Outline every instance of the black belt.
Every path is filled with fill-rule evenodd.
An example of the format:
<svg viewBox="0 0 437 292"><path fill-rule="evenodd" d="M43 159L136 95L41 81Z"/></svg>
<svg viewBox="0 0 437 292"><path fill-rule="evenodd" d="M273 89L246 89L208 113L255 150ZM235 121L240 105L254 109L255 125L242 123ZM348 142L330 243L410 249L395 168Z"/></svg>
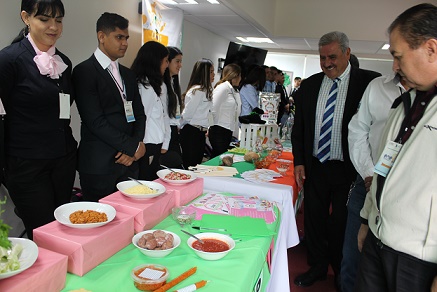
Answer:
<svg viewBox="0 0 437 292"><path fill-rule="evenodd" d="M208 130L208 128L202 126L196 125L191 125L190 123L191 126L196 128L203 132L209 131Z"/></svg>

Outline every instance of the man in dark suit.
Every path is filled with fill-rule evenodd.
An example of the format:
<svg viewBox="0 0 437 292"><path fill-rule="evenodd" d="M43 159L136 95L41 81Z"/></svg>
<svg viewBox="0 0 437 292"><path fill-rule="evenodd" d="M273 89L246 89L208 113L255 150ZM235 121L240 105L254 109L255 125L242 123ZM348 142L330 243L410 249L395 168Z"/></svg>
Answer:
<svg viewBox="0 0 437 292"><path fill-rule="evenodd" d="M78 168L84 200L95 201L114 192L119 181L127 180L129 176L138 177L138 167L136 161L144 155L145 149L143 142L145 127L145 117L134 72L116 62L119 58L123 57L128 47L128 20L119 15L105 12L97 21L97 29L98 47L92 56L74 68L73 75L78 110L82 121Z"/></svg>
<svg viewBox="0 0 437 292"><path fill-rule="evenodd" d="M364 70L350 66L349 61L350 54L349 41L346 35L341 32L331 32L321 37L319 44L320 65L323 72L313 75L303 81L296 95L296 110L292 138L296 181L300 187L304 186L305 191L304 204L305 236L307 245L307 260L311 268L305 273L296 277L294 283L299 286L309 286L318 280L325 279L329 263L334 270L336 285L338 285L343 241L347 215L346 204L350 186L356 177L356 172L350 160L348 150L348 123L356 112L363 93L370 81L381 75L376 72Z"/></svg>
<svg viewBox="0 0 437 292"><path fill-rule="evenodd" d="M275 93L279 93L280 95L280 101L278 107L278 109L277 124L281 126L281 128L288 117L289 107L289 100L287 96L285 87L283 86L284 82L284 73L280 70L278 70L278 76L277 74ZM283 119L284 116L284 121Z"/></svg>

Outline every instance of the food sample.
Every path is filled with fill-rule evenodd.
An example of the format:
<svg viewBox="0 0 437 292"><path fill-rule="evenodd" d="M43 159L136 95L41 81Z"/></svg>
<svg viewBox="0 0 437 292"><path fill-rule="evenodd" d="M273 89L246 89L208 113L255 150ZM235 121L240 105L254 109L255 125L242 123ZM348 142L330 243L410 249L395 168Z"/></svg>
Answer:
<svg viewBox="0 0 437 292"><path fill-rule="evenodd" d="M174 239L173 235L164 231L160 230L157 230L152 233L147 233L145 234L138 240L137 245L142 248L144 248L150 250L164 250L168 249L173 248L174 244L173 246Z"/></svg>
<svg viewBox="0 0 437 292"><path fill-rule="evenodd" d="M165 179L172 180L186 180L191 179L191 175L178 172L169 172L165 177Z"/></svg>
<svg viewBox="0 0 437 292"><path fill-rule="evenodd" d="M71 223L76 224L80 224L95 223L104 222L108 221L107 214L103 212L98 212L93 210L89 210L83 211L84 210L79 210L70 214L69 218Z"/></svg>
<svg viewBox="0 0 437 292"><path fill-rule="evenodd" d="M152 194L157 193L157 190L147 187L149 186L141 185L135 185L135 186L128 188L122 192L132 195L139 194Z"/></svg>
<svg viewBox="0 0 437 292"><path fill-rule="evenodd" d="M206 252L221 252L229 250L229 245L225 242L221 240L210 238L202 238L203 244L198 241L193 242L192 246L194 249Z"/></svg>
<svg viewBox="0 0 437 292"><path fill-rule="evenodd" d="M222 159L222 164L225 166L232 166L233 162L233 156L224 156Z"/></svg>
<svg viewBox="0 0 437 292"><path fill-rule="evenodd" d="M133 278L135 287L140 290L145 291L153 291L159 288L166 283L169 273L166 267L159 265L145 264L147 265L142 265L134 268L131 274L132 278ZM146 276L151 274L149 273L162 273L158 279L152 279Z"/></svg>
<svg viewBox="0 0 437 292"><path fill-rule="evenodd" d="M251 162L255 159L259 159L260 156L257 153L253 152L247 152L244 156L244 160L248 162Z"/></svg>

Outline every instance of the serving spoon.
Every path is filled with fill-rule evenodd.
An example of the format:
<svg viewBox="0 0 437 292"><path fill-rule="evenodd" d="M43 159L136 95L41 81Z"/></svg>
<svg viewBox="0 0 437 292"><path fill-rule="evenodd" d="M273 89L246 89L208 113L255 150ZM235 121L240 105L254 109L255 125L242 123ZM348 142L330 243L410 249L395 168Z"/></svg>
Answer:
<svg viewBox="0 0 437 292"><path fill-rule="evenodd" d="M134 178L130 177L127 177L131 180L134 181L139 184L147 187L152 190L156 191L157 192L160 190L156 189L155 189L145 185L145 184L142 183L138 180Z"/></svg>
<svg viewBox="0 0 437 292"><path fill-rule="evenodd" d="M194 235L186 231L181 229L182 232L196 239L197 240L202 244L204 244L203 240L202 240Z"/></svg>
<svg viewBox="0 0 437 292"><path fill-rule="evenodd" d="M164 165L159 165L162 167L171 171L172 172L177 173L177 172L170 168Z"/></svg>

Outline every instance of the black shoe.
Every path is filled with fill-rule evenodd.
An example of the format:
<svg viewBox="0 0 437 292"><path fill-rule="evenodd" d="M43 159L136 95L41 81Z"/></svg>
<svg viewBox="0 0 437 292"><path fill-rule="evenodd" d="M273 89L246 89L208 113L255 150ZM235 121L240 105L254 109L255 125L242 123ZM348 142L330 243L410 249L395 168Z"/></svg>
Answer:
<svg viewBox="0 0 437 292"><path fill-rule="evenodd" d="M337 292L341 292L342 291L341 288L341 279L340 274L336 274L334 278L334 282L335 286Z"/></svg>
<svg viewBox="0 0 437 292"><path fill-rule="evenodd" d="M316 268L311 267L307 272L300 275L295 278L294 283L295 285L303 287L307 287L313 285L316 281L325 280L326 280L327 276L327 272L317 268Z"/></svg>

